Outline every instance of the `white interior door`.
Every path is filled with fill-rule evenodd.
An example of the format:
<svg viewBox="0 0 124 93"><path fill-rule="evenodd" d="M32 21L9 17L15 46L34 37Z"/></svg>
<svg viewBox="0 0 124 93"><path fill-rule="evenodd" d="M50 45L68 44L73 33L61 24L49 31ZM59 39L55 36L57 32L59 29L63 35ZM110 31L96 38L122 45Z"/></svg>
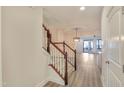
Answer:
<svg viewBox="0 0 124 93"><path fill-rule="evenodd" d="M124 79L123 66L123 62L122 57L123 57L122 54L122 53L124 49L123 50L122 45L121 34L124 33L122 27L124 23L123 24L122 18L123 20L122 13L122 8L120 7L112 7L110 11L108 16L109 30L106 34L107 34L106 40L107 40L106 46L107 46L106 50L107 50L106 60L107 74L107 86L113 87L118 86L116 87L123 86L124 86Z"/></svg>

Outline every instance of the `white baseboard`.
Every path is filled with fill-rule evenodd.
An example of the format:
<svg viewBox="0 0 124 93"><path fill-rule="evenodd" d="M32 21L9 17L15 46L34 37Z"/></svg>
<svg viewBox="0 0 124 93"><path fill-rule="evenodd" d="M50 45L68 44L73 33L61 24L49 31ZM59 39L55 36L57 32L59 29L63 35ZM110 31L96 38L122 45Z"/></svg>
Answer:
<svg viewBox="0 0 124 93"><path fill-rule="evenodd" d="M42 81L36 85L34 86L37 87L43 87L48 81L48 79L46 79Z"/></svg>
<svg viewBox="0 0 124 93"><path fill-rule="evenodd" d="M57 83L61 85L64 85L64 82L59 82L61 81L51 78L47 78L49 79L46 79L35 85L35 87L42 87L46 84L47 84L48 81L51 81Z"/></svg>
<svg viewBox="0 0 124 93"><path fill-rule="evenodd" d="M64 82L65 81L61 81L53 78L49 78L49 81L51 81L61 85L65 85Z"/></svg>
<svg viewBox="0 0 124 93"><path fill-rule="evenodd" d="M105 87L103 77L101 74L101 78L102 86Z"/></svg>

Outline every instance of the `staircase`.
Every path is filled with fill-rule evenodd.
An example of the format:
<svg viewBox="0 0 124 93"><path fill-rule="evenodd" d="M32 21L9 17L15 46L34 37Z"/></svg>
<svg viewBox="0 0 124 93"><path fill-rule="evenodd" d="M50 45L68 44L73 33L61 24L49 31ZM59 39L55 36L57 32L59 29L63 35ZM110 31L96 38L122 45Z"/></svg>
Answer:
<svg viewBox="0 0 124 93"><path fill-rule="evenodd" d="M75 72L76 70L76 50L75 50L68 45L68 44L63 41L64 42L53 42L51 38L52 38L52 36L49 29L47 29L45 25L42 26L43 30L44 37L43 40L43 48L49 53L51 57L51 61L50 61L49 65L60 77L64 82L66 86L67 84L68 86L68 75L70 72L71 66Z"/></svg>

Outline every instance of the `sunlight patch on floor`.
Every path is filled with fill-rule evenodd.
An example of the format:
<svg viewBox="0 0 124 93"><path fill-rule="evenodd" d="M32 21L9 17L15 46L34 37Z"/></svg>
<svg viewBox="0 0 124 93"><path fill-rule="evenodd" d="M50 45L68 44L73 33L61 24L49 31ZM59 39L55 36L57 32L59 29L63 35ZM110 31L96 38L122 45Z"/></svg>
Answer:
<svg viewBox="0 0 124 93"><path fill-rule="evenodd" d="M82 58L81 56L83 62L89 62L94 60L94 55L93 54L83 53L81 54Z"/></svg>

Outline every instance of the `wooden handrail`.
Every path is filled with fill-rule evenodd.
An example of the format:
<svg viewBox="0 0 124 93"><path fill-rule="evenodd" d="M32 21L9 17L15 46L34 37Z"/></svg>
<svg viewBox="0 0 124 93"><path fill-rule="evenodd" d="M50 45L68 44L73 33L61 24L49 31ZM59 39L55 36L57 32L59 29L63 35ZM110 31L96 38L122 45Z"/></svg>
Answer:
<svg viewBox="0 0 124 93"><path fill-rule="evenodd" d="M64 44L74 52L76 51L68 45L68 44L64 42Z"/></svg>
<svg viewBox="0 0 124 93"><path fill-rule="evenodd" d="M63 44L63 43L70 49L74 52L76 51L67 44L68 43L62 42L54 42L54 44Z"/></svg>
<svg viewBox="0 0 124 93"><path fill-rule="evenodd" d="M45 31L47 31L48 44L47 45L48 48L47 49L50 54L50 43L55 47L64 55L66 54L59 48L59 47L54 44L56 43L53 43L51 39L51 35L49 29L48 30L44 24L42 25Z"/></svg>
<svg viewBox="0 0 124 93"><path fill-rule="evenodd" d="M64 42L54 42L54 44L63 44L63 52L67 52L65 50L65 46L69 48L70 50L74 52L74 65L72 65L72 63L68 60L67 59L68 63L69 63L75 68L75 72L77 68L75 67L77 67L76 64L77 66L76 61L76 48L75 50L68 45L68 44L63 41Z"/></svg>
<svg viewBox="0 0 124 93"><path fill-rule="evenodd" d="M48 30L44 24L42 26L47 33L47 52L50 53L50 47L51 35L49 29Z"/></svg>
<svg viewBox="0 0 124 93"><path fill-rule="evenodd" d="M45 31L49 32L49 28L48 30L44 24L41 26L43 27Z"/></svg>
<svg viewBox="0 0 124 93"><path fill-rule="evenodd" d="M64 69L65 73L64 71L64 78L61 74L60 71L57 70L54 65L50 65L59 75L65 82L65 85L69 84L68 83L68 72L67 59L67 52L64 52L57 46L51 41L50 40L50 44L52 44L61 54L62 52L63 57L64 55L65 62L64 60L65 68L64 66L65 71Z"/></svg>
<svg viewBox="0 0 124 93"><path fill-rule="evenodd" d="M59 51L64 55L66 54L57 46L51 41L49 42Z"/></svg>

